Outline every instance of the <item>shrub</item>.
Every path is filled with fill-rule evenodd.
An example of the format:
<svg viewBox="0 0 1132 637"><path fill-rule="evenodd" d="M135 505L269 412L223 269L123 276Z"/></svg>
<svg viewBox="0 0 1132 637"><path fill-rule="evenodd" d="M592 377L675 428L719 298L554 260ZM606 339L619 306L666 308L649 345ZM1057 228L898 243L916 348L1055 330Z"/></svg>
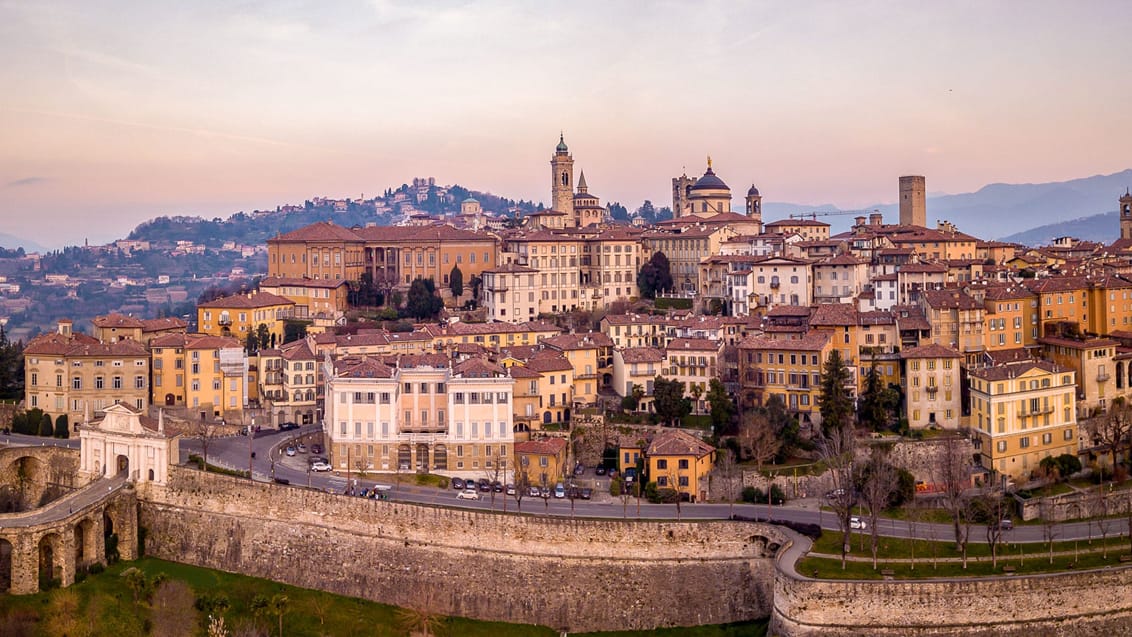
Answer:
<svg viewBox="0 0 1132 637"><path fill-rule="evenodd" d="M619 497L622 493L623 483L620 477L616 477L610 481L610 492L611 496L615 497Z"/></svg>
<svg viewBox="0 0 1132 637"><path fill-rule="evenodd" d="M762 491L762 490L756 487L744 487L741 493L741 498L744 502L751 503L756 503L765 500L765 496Z"/></svg>

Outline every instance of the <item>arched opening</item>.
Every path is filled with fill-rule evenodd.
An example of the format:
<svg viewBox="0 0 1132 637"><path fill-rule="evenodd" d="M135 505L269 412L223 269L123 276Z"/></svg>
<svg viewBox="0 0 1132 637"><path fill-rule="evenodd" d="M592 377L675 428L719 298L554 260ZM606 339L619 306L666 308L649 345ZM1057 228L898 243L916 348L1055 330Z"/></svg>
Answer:
<svg viewBox="0 0 1132 637"><path fill-rule="evenodd" d="M442 444L438 444L434 449L433 453L434 469L443 471L448 469L447 452L446 446Z"/></svg>
<svg viewBox="0 0 1132 637"><path fill-rule="evenodd" d="M40 541L38 547L39 559L39 566L38 573L40 590L46 590L54 580L61 580L62 576L61 552L59 550L59 536L53 533L45 535Z"/></svg>
<svg viewBox="0 0 1132 637"><path fill-rule="evenodd" d="M411 447L407 444L401 444L398 448L398 469L402 471L406 471L410 470L412 457Z"/></svg>
<svg viewBox="0 0 1132 637"><path fill-rule="evenodd" d="M550 411L545 411L543 415L543 423L546 424L550 424L552 421L552 415Z"/></svg>
<svg viewBox="0 0 1132 637"><path fill-rule="evenodd" d="M74 540L75 562L76 566L85 566L99 559L95 547L95 526L93 521L89 519L84 519L74 526Z"/></svg>
<svg viewBox="0 0 1132 637"><path fill-rule="evenodd" d="M119 539L115 529L114 521L107 510L103 512L104 553L107 563L115 563L119 558L118 544Z"/></svg>
<svg viewBox="0 0 1132 637"><path fill-rule="evenodd" d="M165 395L164 400L166 406L175 406L175 398L174 394L170 393Z"/></svg>
<svg viewBox="0 0 1132 637"><path fill-rule="evenodd" d="M149 469L148 472L148 480L152 482L153 481L155 480L155 474L154 469Z"/></svg>
<svg viewBox="0 0 1132 637"><path fill-rule="evenodd" d="M428 444L424 443L418 443L416 450L416 469L418 472L429 473L429 458L430 454Z"/></svg>
<svg viewBox="0 0 1132 637"><path fill-rule="evenodd" d="M129 460L127 456L123 455L118 455L116 459L116 470L118 475L128 475L129 471Z"/></svg>
<svg viewBox="0 0 1132 637"><path fill-rule="evenodd" d="M10 590L11 586L12 572L12 556L13 550L12 545L7 539L0 539L0 593L5 593Z"/></svg>
<svg viewBox="0 0 1132 637"><path fill-rule="evenodd" d="M1115 380L1117 389L1124 389L1124 363L1118 360L1115 364Z"/></svg>

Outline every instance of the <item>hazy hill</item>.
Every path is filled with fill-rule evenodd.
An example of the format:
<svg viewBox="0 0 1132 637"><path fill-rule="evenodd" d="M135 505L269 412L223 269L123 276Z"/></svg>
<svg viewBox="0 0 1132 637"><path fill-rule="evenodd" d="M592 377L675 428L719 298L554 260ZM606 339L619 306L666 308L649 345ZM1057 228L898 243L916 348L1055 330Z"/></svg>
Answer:
<svg viewBox="0 0 1132 637"><path fill-rule="evenodd" d="M1052 240L1060 237L1069 236L1084 240L1096 241L1104 243L1110 243L1118 237L1119 220L1117 210L1101 214L1084 217L1036 227L1003 237L1004 241L1015 242L1033 246L1048 245Z"/></svg>
<svg viewBox="0 0 1132 637"><path fill-rule="evenodd" d="M0 233L0 247L7 248L13 250L23 247L25 252L39 252L41 253L46 252L46 248L37 243L8 234L4 233Z"/></svg>
<svg viewBox="0 0 1132 637"><path fill-rule="evenodd" d="M929 196L927 200L927 225L933 228L937 220L950 220L963 231L981 238L994 239L1017 235L1020 228L1031 228L1040 235L1052 231L1054 237L1068 235L1100 241L1111 241L1118 238L1118 226L1115 219L1111 219L1106 232L1103 220L1092 218L1115 209L1118 199L1132 183L1132 168L1112 175L1100 175L1061 182L1034 184L990 184L973 193ZM836 209L832 206L799 206L795 204L769 203L764 206L767 220L782 218L793 212ZM864 208L883 212L886 222L893 223L898 220L898 204L879 204ZM818 218L831 224L833 232L844 231L852 225L852 215ZM1084 235L1070 219L1088 219L1091 236ZM1045 226L1064 225L1067 230L1046 230Z"/></svg>

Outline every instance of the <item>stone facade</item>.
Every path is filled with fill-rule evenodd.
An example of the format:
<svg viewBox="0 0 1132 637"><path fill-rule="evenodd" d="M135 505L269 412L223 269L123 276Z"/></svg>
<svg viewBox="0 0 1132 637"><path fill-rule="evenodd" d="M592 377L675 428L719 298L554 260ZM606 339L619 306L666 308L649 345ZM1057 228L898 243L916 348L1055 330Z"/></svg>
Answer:
<svg viewBox="0 0 1132 637"><path fill-rule="evenodd" d="M141 524L147 529L146 553L160 558L273 579L296 585L407 607L429 604L435 612L488 620L533 623L571 631L644 630L667 626L723 623L756 619L770 615L773 557L786 538L775 527L741 522L671 523L577 520L494 514L344 497L306 489L265 485L173 467L168 486L142 485ZM594 581L597 573L616 574L618 596Z"/></svg>

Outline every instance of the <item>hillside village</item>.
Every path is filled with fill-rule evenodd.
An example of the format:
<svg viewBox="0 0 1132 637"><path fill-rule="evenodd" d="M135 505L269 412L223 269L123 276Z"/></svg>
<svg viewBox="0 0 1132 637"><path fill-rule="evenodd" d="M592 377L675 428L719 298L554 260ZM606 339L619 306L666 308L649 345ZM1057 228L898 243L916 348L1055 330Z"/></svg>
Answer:
<svg viewBox="0 0 1132 637"><path fill-rule="evenodd" d="M746 188L741 209L731 209L732 191L709 160L701 177L674 177L671 220L616 222L580 171L575 182L573 156L562 138L550 158L552 206L512 216L490 212L469 196L450 214L427 213L414 206L450 194L424 179L400 201L398 225L313 223L269 237L260 245L176 245L172 257L225 255L215 278L242 286L198 303L167 275L144 270L102 281L107 288L145 288L135 312L106 312L81 329L65 318L24 346L24 407L73 424L89 422L115 402L145 413L159 410L190 420L273 427L322 423L330 466L337 471L409 471L473 477L490 470L544 482L561 480L574 461L639 463L652 482L691 501L706 499L718 444L759 463L803 455L823 427L823 398L835 373L862 429L913 436L940 431L963 432L973 445L975 481L1024 483L1040 474L1043 459L1070 454L1097 465L1128 440L1095 424L1126 405L1132 389L1132 193L1120 194L1120 238L1107 245L1064 238L1042 249L979 239L943 220L929 228L924 176L899 178L899 220L876 213L856 217L849 231L833 234L818 213L764 222L760 188ZM632 434L609 432L596 448L551 444L579 427L605 421L635 428ZM141 239L81 251L133 255L154 247ZM79 295L70 274L47 274L42 284ZM162 318L138 319L145 304L183 304ZM47 256L9 255L37 272ZM19 291L7 284L4 311L13 312ZM249 259L266 265L264 277L250 280ZM75 272L102 269L76 258Z"/></svg>

